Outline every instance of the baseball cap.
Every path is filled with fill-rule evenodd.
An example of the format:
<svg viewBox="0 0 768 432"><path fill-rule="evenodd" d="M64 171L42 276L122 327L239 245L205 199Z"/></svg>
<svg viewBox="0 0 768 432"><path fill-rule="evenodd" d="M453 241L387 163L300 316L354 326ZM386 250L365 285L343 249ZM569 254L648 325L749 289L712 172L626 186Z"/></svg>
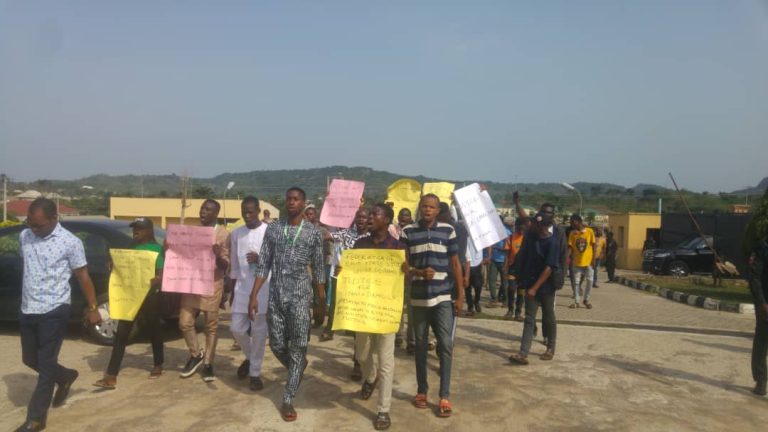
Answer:
<svg viewBox="0 0 768 432"><path fill-rule="evenodd" d="M153 229L153 223L151 219L144 217L138 217L140 218L136 218L133 222L131 222L129 226L132 228L144 228Z"/></svg>

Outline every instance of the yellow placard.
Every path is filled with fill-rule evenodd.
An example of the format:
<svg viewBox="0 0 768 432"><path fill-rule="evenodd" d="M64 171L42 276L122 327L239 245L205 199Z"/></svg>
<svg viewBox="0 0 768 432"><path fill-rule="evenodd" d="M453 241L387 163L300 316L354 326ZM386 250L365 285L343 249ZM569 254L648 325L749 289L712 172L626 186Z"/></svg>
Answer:
<svg viewBox="0 0 768 432"><path fill-rule="evenodd" d="M431 183L424 183L422 191L422 195L425 195L429 193L435 194L439 198L441 202L444 202L450 205L452 202L452 194L455 189L455 184L446 182L435 182Z"/></svg>
<svg viewBox="0 0 768 432"><path fill-rule="evenodd" d="M341 265L342 269L337 280L335 310L333 330L345 330L381 334L396 333L399 328L403 307L404 285L404 275L402 268L405 258L405 250L369 249L351 249L343 251Z"/></svg>
<svg viewBox="0 0 768 432"><path fill-rule="evenodd" d="M150 282L155 276L156 262L158 253L153 251L120 249L111 249L112 269L109 282L109 313L111 319L132 321L136 316L150 288Z"/></svg>
<svg viewBox="0 0 768 432"><path fill-rule="evenodd" d="M390 185L387 191L387 202L392 202L395 219L392 223L397 223L397 218L401 209L408 208L411 212L412 217L415 219L421 194L421 184L414 180L410 179L400 179Z"/></svg>

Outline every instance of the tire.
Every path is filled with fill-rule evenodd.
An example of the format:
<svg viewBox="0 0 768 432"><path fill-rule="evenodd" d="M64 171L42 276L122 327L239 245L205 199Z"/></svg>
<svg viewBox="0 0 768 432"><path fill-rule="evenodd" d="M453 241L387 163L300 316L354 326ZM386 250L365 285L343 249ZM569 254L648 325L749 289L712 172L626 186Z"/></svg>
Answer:
<svg viewBox="0 0 768 432"><path fill-rule="evenodd" d="M682 261L677 260L673 261L669 264L669 271L670 275L678 277L687 277L690 273L690 269L686 263Z"/></svg>
<svg viewBox="0 0 768 432"><path fill-rule="evenodd" d="M117 321L110 318L109 313L109 303L107 294L102 294L97 297L97 307L102 318L102 322L93 326L88 326L87 331L88 336L93 339L97 344L110 346L113 345L115 335L117 331ZM133 327L129 336L129 342L137 337L139 330L138 322L135 322Z"/></svg>

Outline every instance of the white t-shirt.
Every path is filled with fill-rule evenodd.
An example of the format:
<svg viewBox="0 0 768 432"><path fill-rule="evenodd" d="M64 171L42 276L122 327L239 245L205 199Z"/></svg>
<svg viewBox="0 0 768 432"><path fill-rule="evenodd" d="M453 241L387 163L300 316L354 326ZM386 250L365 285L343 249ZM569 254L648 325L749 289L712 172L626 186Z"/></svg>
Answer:
<svg viewBox="0 0 768 432"><path fill-rule="evenodd" d="M231 233L230 266L230 278L236 281L232 306L232 313L248 313L248 306L252 289L255 279L255 264L248 264L246 255L250 252L260 253L265 233L268 225L263 223L253 230L244 225L237 228ZM260 290L258 296L258 307L257 314L266 314L269 296L269 277Z"/></svg>

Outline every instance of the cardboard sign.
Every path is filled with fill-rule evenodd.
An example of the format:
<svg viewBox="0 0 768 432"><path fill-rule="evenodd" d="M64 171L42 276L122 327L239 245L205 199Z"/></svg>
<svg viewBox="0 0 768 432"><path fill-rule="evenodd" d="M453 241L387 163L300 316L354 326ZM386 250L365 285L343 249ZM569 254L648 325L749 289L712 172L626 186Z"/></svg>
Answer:
<svg viewBox="0 0 768 432"><path fill-rule="evenodd" d="M158 253L153 251L120 249L111 249L110 254L112 262L112 269L109 281L109 313L111 319L133 321L141 306L151 286L150 281L155 277L156 263Z"/></svg>
<svg viewBox="0 0 768 432"><path fill-rule="evenodd" d="M168 225L166 240L167 247L163 272L162 290L166 292L175 292L210 296L214 294L214 284L215 258L212 247L214 243L214 227L175 225Z"/></svg>
<svg viewBox="0 0 768 432"><path fill-rule="evenodd" d="M454 192L456 203L460 210L467 226L473 245L477 250L481 250L507 238L507 231L500 219L490 196L485 190L481 192L480 187L476 182Z"/></svg>
<svg viewBox="0 0 768 432"><path fill-rule="evenodd" d="M363 182L339 179L333 179L330 185L329 192L324 202L320 217L320 222L326 225L335 227L344 228L351 226L361 202L365 185Z"/></svg>

